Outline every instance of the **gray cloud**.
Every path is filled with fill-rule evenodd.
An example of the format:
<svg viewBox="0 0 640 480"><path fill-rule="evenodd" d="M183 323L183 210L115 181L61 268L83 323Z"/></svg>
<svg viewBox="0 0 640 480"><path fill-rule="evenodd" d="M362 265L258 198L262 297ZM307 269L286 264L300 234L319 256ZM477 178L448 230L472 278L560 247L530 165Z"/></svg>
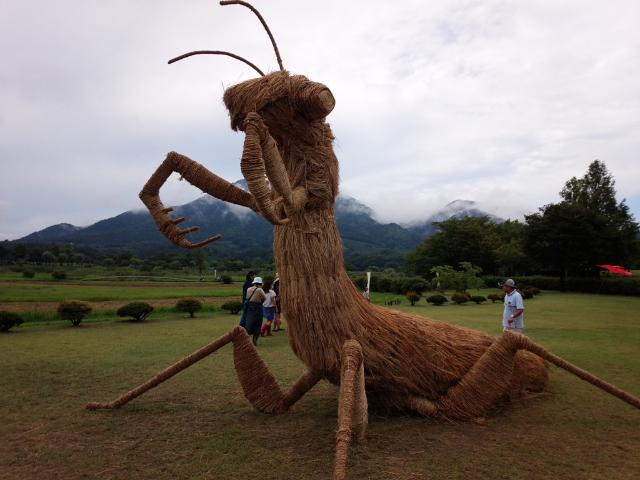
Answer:
<svg viewBox="0 0 640 480"><path fill-rule="evenodd" d="M633 1L504 2L500 1L306 2L255 0L276 35L287 69L330 85L338 104L329 119L336 135L343 191L371 205L380 220L409 221L422 218L455 198L475 199L500 215L518 217L558 198L557 193L569 177L582 174L595 157L605 161L617 180L619 197L627 197L637 218L640 211L640 174L635 157L639 150L640 104L640 37L634 20L640 15L640 4ZM209 57L166 66L168 57L199 48L226 49L247 57L267 71L277 68L267 37L249 11L239 7L219 7L215 1L94 1L6 1L0 21L0 43L4 61L0 76L0 238L15 238L60 221L83 225L139 206L137 192L168 150L178 150L232 181L240 177L241 136L231 131L221 100L224 87L252 77L252 70L230 59ZM197 197L199 192L174 178L162 192L166 203L180 203Z"/></svg>

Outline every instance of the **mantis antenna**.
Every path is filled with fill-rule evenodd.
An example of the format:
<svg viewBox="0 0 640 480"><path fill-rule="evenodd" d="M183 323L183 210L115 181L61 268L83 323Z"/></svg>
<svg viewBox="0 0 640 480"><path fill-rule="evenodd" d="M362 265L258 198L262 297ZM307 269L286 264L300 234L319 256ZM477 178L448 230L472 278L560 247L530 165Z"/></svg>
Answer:
<svg viewBox="0 0 640 480"><path fill-rule="evenodd" d="M208 54L225 55L236 59L243 62L251 67L255 70L262 76L265 74L255 65L241 56L228 52L224 51L204 50L199 51L194 51L180 55L180 56L171 59L167 62L170 64L191 56L202 54Z"/></svg>
<svg viewBox="0 0 640 480"><path fill-rule="evenodd" d="M266 22L262 16L257 9L250 4L244 1L240 0L224 0L219 2L221 6L232 5L236 4L244 6L250 9L258 18L262 24L268 35L270 39L274 49L279 67L281 71L284 70L282 60L277 45L273 36Z"/></svg>

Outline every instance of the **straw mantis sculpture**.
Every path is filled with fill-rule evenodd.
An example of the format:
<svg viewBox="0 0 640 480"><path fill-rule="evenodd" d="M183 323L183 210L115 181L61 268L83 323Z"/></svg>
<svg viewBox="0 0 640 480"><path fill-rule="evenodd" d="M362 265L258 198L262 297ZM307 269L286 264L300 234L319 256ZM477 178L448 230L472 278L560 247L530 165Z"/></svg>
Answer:
<svg viewBox="0 0 640 480"><path fill-rule="evenodd" d="M640 400L567 362L519 334L505 332L499 337L372 305L355 289L344 268L341 242L332 208L338 192L338 163L332 148L333 134L325 119L335 106L334 96L326 86L285 71L275 42L262 16L250 5L241 1L222 1L220 5L239 4L251 9L259 18L272 41L281 70L266 75L242 57L223 51L195 51L176 58L169 63L200 53L226 55L241 60L261 75L226 89L223 100L230 114L232 129L246 134L240 167L250 192L241 190L185 156L171 151L139 194L159 229L172 243L185 248L197 248L219 239L219 234L199 243L191 243L185 236L198 228L178 228L184 218L172 219L159 198L159 189L173 172L215 198L253 209L274 225L274 257L281 281L281 306L288 323L290 346L308 370L286 391L281 390L243 328L239 326L112 402L87 404L87 409L117 408L227 344L233 344L235 368L246 398L262 413L283 414L322 378L340 386L334 479L345 479L348 449L352 441L365 438L368 403L390 410L406 410L429 416L469 421L484 416L499 400L545 389L548 376L546 360L597 386L640 409Z"/></svg>

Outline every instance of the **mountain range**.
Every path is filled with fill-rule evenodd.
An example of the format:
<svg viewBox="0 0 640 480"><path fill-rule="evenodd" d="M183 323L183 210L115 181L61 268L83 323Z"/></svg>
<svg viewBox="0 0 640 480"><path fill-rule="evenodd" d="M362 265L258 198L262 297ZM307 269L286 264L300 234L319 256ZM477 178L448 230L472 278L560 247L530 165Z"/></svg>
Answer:
<svg viewBox="0 0 640 480"><path fill-rule="evenodd" d="M403 226L396 223L381 223L375 220L373 211L353 197L339 195L335 205L335 216L343 242L347 268L362 269L370 265L382 267L401 265L405 255L438 229L434 222L454 218L486 215L497 221L501 219L480 210L472 200L455 200L422 222ZM220 259L269 259L272 254L272 226L260 216L248 209L223 202L205 194L196 200L174 208L173 217L186 217L185 225L200 225L200 231L189 235L194 242L218 232L224 237L207 248L208 255ZM177 250L157 230L149 213L145 210L132 210L108 219L101 220L87 227L80 227L65 223L57 224L18 239L14 243L71 244L80 248L89 248L111 254L127 250L141 257ZM236 185L246 189L245 181L238 181Z"/></svg>

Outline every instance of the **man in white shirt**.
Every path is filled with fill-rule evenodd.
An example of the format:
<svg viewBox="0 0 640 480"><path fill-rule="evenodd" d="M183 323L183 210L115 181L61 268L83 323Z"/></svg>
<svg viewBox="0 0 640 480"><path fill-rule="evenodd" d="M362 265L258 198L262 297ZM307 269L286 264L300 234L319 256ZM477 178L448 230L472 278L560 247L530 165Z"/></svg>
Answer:
<svg viewBox="0 0 640 480"><path fill-rule="evenodd" d="M503 331L511 331L519 333L523 333L524 329L524 305L522 296L516 289L516 285L513 279L508 279L504 282L501 282L499 285L505 294L504 301L504 307L502 323Z"/></svg>

